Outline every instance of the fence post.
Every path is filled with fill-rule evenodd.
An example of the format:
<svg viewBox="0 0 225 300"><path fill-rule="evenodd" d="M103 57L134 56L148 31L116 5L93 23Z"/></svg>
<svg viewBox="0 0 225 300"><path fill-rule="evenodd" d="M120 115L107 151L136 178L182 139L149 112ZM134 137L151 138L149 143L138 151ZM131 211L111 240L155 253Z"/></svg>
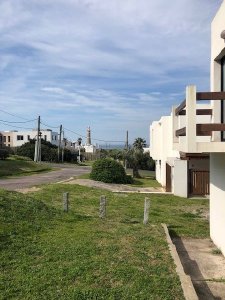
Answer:
<svg viewBox="0 0 225 300"><path fill-rule="evenodd" d="M105 218L106 214L106 198L105 196L101 196L100 198L100 202L99 215L100 218Z"/></svg>
<svg viewBox="0 0 225 300"><path fill-rule="evenodd" d="M143 224L146 225L148 223L149 217L150 204L150 200L149 198L145 198L144 207L144 217Z"/></svg>
<svg viewBox="0 0 225 300"><path fill-rule="evenodd" d="M68 212L69 208L69 194L70 193L67 192L63 193L63 208L64 212Z"/></svg>

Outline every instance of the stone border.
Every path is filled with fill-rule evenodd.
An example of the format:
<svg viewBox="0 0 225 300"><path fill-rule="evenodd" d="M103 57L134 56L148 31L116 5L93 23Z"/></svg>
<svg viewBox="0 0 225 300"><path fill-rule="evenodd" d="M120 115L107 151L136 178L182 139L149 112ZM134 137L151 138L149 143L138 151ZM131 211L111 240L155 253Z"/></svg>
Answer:
<svg viewBox="0 0 225 300"><path fill-rule="evenodd" d="M176 271L180 279L181 285L183 290L184 296L186 300L197 300L199 299L196 293L195 289L191 280L191 277L185 274L184 270L175 246L172 241L166 224L161 224L165 232L167 241L170 251L172 257L176 266Z"/></svg>

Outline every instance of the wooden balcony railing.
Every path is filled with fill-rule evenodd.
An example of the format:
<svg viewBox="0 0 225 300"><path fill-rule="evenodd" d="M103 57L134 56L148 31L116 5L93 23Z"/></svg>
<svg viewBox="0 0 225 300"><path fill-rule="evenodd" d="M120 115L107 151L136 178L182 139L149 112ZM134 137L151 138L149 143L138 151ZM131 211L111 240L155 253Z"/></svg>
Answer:
<svg viewBox="0 0 225 300"><path fill-rule="evenodd" d="M196 135L199 136L211 136L213 131L225 131L225 124L207 123L209 124L196 124ZM175 131L175 133L176 137L182 136L186 136L186 127L184 127Z"/></svg>
<svg viewBox="0 0 225 300"><path fill-rule="evenodd" d="M219 132L225 131L225 124L209 123L207 124L196 124L196 135L199 136L212 136L212 132L215 131L221 131ZM197 92L196 95L196 100L200 101L203 100L217 100L222 101L220 100L225 100L225 92ZM182 115L186 115L186 110L183 109L186 107L186 98L175 110L175 115L177 116ZM212 115L212 109L196 109L196 115ZM176 137L182 136L186 136L186 127L182 127L184 128L178 129L175 133Z"/></svg>
<svg viewBox="0 0 225 300"><path fill-rule="evenodd" d="M196 100L200 101L203 100L225 100L225 92L197 92L196 95ZM176 108L175 113L176 116L181 115L185 115L186 113L184 110L184 109L186 106L186 99ZM207 113L203 112L206 111L206 110L200 109L196 111L197 116L198 115L211 115L212 113L212 111L207 109Z"/></svg>

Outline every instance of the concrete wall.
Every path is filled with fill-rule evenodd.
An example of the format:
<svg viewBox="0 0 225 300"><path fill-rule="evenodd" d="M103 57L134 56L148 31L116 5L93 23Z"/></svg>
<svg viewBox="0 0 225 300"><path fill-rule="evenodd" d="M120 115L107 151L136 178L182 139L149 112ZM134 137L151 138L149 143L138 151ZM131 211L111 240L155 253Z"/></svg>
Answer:
<svg viewBox="0 0 225 300"><path fill-rule="evenodd" d="M210 156L210 234L213 241L217 246L223 253L225 255L225 185L225 153L211 153ZM222 31L225 30L225 1L223 1L219 10L214 19L212 23L211 30L211 91L221 91L221 68L220 61L223 56L225 56L225 44L224 40L220 36ZM221 122L221 116L220 101L212 101L214 112L214 116L213 120L216 124ZM215 133L213 137L215 141L220 141L220 133Z"/></svg>
<svg viewBox="0 0 225 300"><path fill-rule="evenodd" d="M189 169L193 169L203 171L209 171L209 159L191 159L189 162Z"/></svg>
<svg viewBox="0 0 225 300"><path fill-rule="evenodd" d="M35 130L31 130L33 131L21 131L13 132L13 147L17 147L22 145L25 143L29 142L29 138L32 139L36 139L37 135L37 131ZM50 130L41 130L42 136L42 137L44 140L46 135L46 141L48 141L55 145L58 145L58 133L54 132L53 132ZM18 140L17 136L23 136L23 138L22 140Z"/></svg>
<svg viewBox="0 0 225 300"><path fill-rule="evenodd" d="M210 157L210 235L212 239L216 245L223 253L225 256L225 153L220 153L218 154L211 154Z"/></svg>
<svg viewBox="0 0 225 300"><path fill-rule="evenodd" d="M187 171L188 165L188 161L186 160L175 160L174 163L173 173L174 185L173 189L174 195L176 195L182 197L188 197L188 187L187 183L188 169Z"/></svg>
<svg viewBox="0 0 225 300"><path fill-rule="evenodd" d="M221 68L220 61L223 56L225 56L225 45L224 41L220 36L222 31L225 30L225 1L223 1L219 10L211 24L211 91L221 91ZM212 101L212 103L214 110L213 119L214 123L220 123L221 117L220 101ZM216 141L220 141L220 133L214 133L214 140Z"/></svg>
<svg viewBox="0 0 225 300"><path fill-rule="evenodd" d="M173 150L172 146L173 142L172 121L172 116L163 116L159 121L153 122L150 128L150 154L152 158L156 161L156 179L162 186L166 186L166 163L172 165L174 158L179 158L179 152Z"/></svg>

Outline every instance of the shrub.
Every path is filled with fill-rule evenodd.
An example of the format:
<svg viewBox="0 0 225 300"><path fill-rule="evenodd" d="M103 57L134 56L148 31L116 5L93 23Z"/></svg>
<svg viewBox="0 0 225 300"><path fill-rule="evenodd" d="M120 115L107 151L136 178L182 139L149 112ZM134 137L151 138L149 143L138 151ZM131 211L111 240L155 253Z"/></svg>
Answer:
<svg viewBox="0 0 225 300"><path fill-rule="evenodd" d="M131 176L126 175L126 173L122 165L118 162L110 159L105 158L95 161L92 167L92 170L90 174L90 178L97 181L101 181L107 183L132 183L133 180Z"/></svg>
<svg viewBox="0 0 225 300"><path fill-rule="evenodd" d="M0 149L0 159L3 160L7 158L8 156L9 158L9 151L6 149Z"/></svg>

